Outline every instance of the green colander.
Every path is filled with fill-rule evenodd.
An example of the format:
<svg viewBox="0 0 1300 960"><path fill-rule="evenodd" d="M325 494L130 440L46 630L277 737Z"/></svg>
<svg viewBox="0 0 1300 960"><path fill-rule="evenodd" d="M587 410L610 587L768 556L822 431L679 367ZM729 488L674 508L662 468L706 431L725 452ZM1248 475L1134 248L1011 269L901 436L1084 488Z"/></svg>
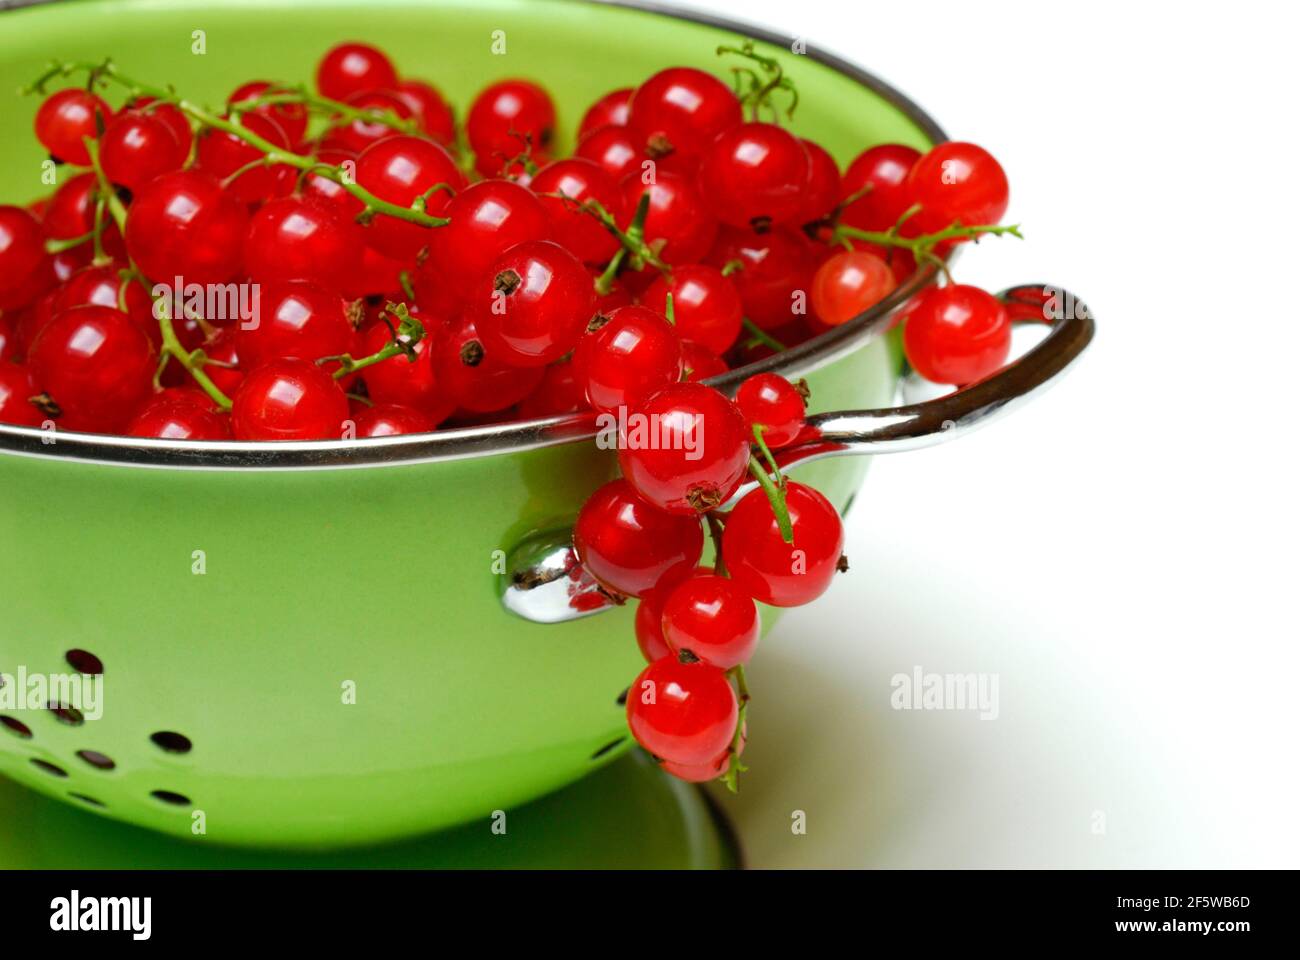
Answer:
<svg viewBox="0 0 1300 960"><path fill-rule="evenodd" d="M640 668L630 607L562 624L531 623L501 603L502 558L541 532L563 528L616 465L580 422L555 421L368 441L275 445L174 443L0 428L0 674L47 676L87 670L102 682L102 711L61 709L58 702L0 712L0 772L53 797L166 833L226 844L325 848L403 837L505 812L587 775L628 748L621 695ZM561 148L589 101L673 63L717 69L713 49L744 31L781 59L803 96L794 129L823 143L842 164L867 144L893 140L922 148L943 136L937 125L897 93L849 64L750 29L655 10L560 0L316 0L304 5L280 0L72 0L0 13L0 164L3 202L27 202L49 190L40 181L42 154L29 134L36 100L9 95L53 58L89 60L110 55L133 75L172 83L194 98L216 103L247 78L307 79L322 51L343 39L364 39L389 50L402 70L432 79L462 109L487 81L508 76L542 76L561 106ZM786 374L808 374L819 410L886 408L902 368L896 336L885 333L898 306L932 277L919 276L869 314L765 365ZM959 432L1040 387L1081 350L1089 334L1072 315L1033 355L955 403L825 422L829 440L875 439L894 450ZM865 458L813 462L798 473L845 507L864 478ZM507 52L492 53L502 30Z"/></svg>

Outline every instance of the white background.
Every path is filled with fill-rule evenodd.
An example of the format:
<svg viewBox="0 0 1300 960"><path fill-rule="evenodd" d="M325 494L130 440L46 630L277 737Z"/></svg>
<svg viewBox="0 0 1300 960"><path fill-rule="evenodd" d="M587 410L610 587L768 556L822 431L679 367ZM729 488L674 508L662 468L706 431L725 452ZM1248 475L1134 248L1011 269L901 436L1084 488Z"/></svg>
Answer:
<svg viewBox="0 0 1300 960"><path fill-rule="evenodd" d="M1099 337L1080 367L1031 408L948 447L878 459L847 526L852 571L813 607L791 613L765 642L752 666L751 770L737 799L728 798L753 866L1300 866L1296 593L1296 378L1300 358L1293 255L1299 235L1295 23L1281 4L866 2L748 0L743 4L682 3L773 27L848 57L896 85L930 111L953 138L979 141L1002 160L1013 186L1008 222L1023 222L1028 242L990 241L962 255L957 278L994 289L1029 280L1059 283L1082 295L1099 321ZM921 665L926 671L998 674L1000 716L891 710L889 677ZM791 811L806 811L808 835L791 835Z"/></svg>

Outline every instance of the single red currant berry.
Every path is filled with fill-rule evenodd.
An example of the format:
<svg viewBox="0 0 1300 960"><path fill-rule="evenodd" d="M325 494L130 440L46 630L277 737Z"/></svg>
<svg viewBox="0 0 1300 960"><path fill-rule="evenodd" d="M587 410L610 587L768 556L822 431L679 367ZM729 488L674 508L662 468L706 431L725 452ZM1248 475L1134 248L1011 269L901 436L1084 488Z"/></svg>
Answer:
<svg viewBox="0 0 1300 960"><path fill-rule="evenodd" d="M647 307L634 305L618 308L609 314L595 316L577 345L573 360L578 378L592 407L601 412L610 413L631 405L652 392L680 380L682 372L681 340L663 315Z"/></svg>
<svg viewBox="0 0 1300 960"><path fill-rule="evenodd" d="M123 108L132 112L143 113L161 120L172 133L180 148L182 157L188 158L193 141L193 130L186 114L173 104L160 102L151 97L140 97L132 100Z"/></svg>
<svg viewBox="0 0 1300 960"><path fill-rule="evenodd" d="M89 166L90 158L83 138L98 139L101 124L107 125L114 113L99 96L84 89L71 88L58 91L47 97L38 109L35 119L35 134L41 144L56 160L81 166Z"/></svg>
<svg viewBox="0 0 1300 960"><path fill-rule="evenodd" d="M356 352L356 332L349 320L344 300L338 294L309 283L274 281L259 284L254 291L251 311L254 322L239 324L235 335L237 352L250 370L276 359L291 357L311 361ZM324 367L329 373L337 368L337 362Z"/></svg>
<svg viewBox="0 0 1300 960"><path fill-rule="evenodd" d="M786 502L793 531L793 544L785 543L766 492L758 488L745 496L728 516L723 537L723 558L730 576L750 596L769 605L785 607L807 604L824 593L840 565L843 547L843 529L837 510L819 491L793 481L787 481Z"/></svg>
<svg viewBox="0 0 1300 960"><path fill-rule="evenodd" d="M6 360L0 360L0 423L31 427L40 426L48 416L30 401L41 393L34 381L28 368Z"/></svg>
<svg viewBox="0 0 1300 960"><path fill-rule="evenodd" d="M150 339L123 313L114 308L93 305L58 312L40 332L27 357L35 380L62 410L58 421L61 428L86 432L121 433L150 394L157 357Z"/></svg>
<svg viewBox="0 0 1300 960"><path fill-rule="evenodd" d="M745 380L737 390L735 403L751 426L761 426L763 439L770 449L777 449L792 443L804 428L806 412L805 397L798 387L779 375L771 373L760 373Z"/></svg>
<svg viewBox="0 0 1300 960"><path fill-rule="evenodd" d="M923 378L937 383L964 386L989 376L1005 364L1011 347L1011 322L1005 306L1001 301L981 289L967 285L954 284L943 287L932 287L923 292L908 310L903 333L904 347L909 363Z"/></svg>
<svg viewBox="0 0 1300 960"><path fill-rule="evenodd" d="M754 601L732 580L709 573L691 577L672 589L663 602L662 626L665 642L674 654L690 656L724 670L748 662L758 643L760 632L760 617Z"/></svg>
<svg viewBox="0 0 1300 960"><path fill-rule="evenodd" d="M700 190L719 219L734 227L766 227L798 221L804 208L811 171L811 160L801 140L775 124L756 122L739 124L723 132L703 150L698 173Z"/></svg>
<svg viewBox="0 0 1300 960"><path fill-rule="evenodd" d="M155 397L144 406L132 421L126 434L135 437L181 440L228 440L232 435L228 417L200 405L192 399L164 393Z"/></svg>
<svg viewBox="0 0 1300 960"><path fill-rule="evenodd" d="M555 125L555 109L549 94L538 85L526 80L512 79L494 83L482 91L472 103L466 122L466 133L476 160L476 167L483 176L500 176L505 161L527 151L530 146L535 151L545 151L552 139Z"/></svg>
<svg viewBox="0 0 1300 960"><path fill-rule="evenodd" d="M631 97L634 91L632 88L620 88L604 95L589 107L583 116L577 134L577 141L582 141L588 134L601 127L609 125L616 126L627 126Z"/></svg>
<svg viewBox="0 0 1300 960"><path fill-rule="evenodd" d="M53 316L53 304L57 296L57 290L51 290L41 296L34 302L19 312L10 315L17 353L25 357L36 337Z"/></svg>
<svg viewBox="0 0 1300 960"><path fill-rule="evenodd" d="M551 222L554 239L582 260L591 263L606 263L620 248L619 240L581 206L593 200L618 219L622 212L622 195L614 178L594 162L580 158L569 158L552 163L537 172L529 184L546 208Z"/></svg>
<svg viewBox="0 0 1300 960"><path fill-rule="evenodd" d="M529 240L541 240L550 238L551 225L545 209L540 201L531 191L508 180L483 180L462 190L440 213L451 222L427 233L433 272L462 300L469 297L477 280L483 276L497 256L519 243Z"/></svg>
<svg viewBox="0 0 1300 960"><path fill-rule="evenodd" d="M444 146L452 146L456 141L455 121L452 109L437 88L421 80L408 79L400 81L393 91L406 105L424 133Z"/></svg>
<svg viewBox="0 0 1300 960"><path fill-rule="evenodd" d="M281 196L291 193L297 171L285 164L265 165L266 154L233 134L210 126L199 135L194 168L222 181L233 197L246 204L261 202L273 196ZM287 153L291 147L288 136L270 116L249 112L239 119L243 127Z"/></svg>
<svg viewBox="0 0 1300 960"><path fill-rule="evenodd" d="M919 234L937 232L957 222L967 226L996 224L1000 221L1009 204L1009 185L1005 172L993 156L974 143L948 142L934 147L917 161L908 174L905 189L909 204L918 204L921 210L906 223L909 231Z"/></svg>
<svg viewBox="0 0 1300 960"><path fill-rule="evenodd" d="M304 103L286 102L275 104L264 104L256 107L251 111L271 118L287 136L291 146L295 147L301 144L305 136L308 123L308 114ZM232 108L238 104L292 92L287 88L280 87L267 81L251 81L240 86L228 97L227 106Z"/></svg>
<svg viewBox="0 0 1300 960"><path fill-rule="evenodd" d="M521 420L538 419L577 412L589 408L583 386L577 379L573 363L569 359L546 366L543 379L536 389L519 404L518 415Z"/></svg>
<svg viewBox="0 0 1300 960"><path fill-rule="evenodd" d="M640 172L643 156L637 149L630 133L625 126L607 125L589 132L580 142L575 152L576 157L590 160L598 165L618 181L635 172Z"/></svg>
<svg viewBox="0 0 1300 960"><path fill-rule="evenodd" d="M253 369L244 379L233 399L232 424L236 440L295 441L334 439L340 437L349 415L348 401L341 388L329 374L310 361L296 358L275 359Z"/></svg>
<svg viewBox="0 0 1300 960"><path fill-rule="evenodd" d="M16 299L20 293L26 296L26 285L30 278L41 270L47 259L44 244L44 235L37 219L28 211L16 206L0 206L0 299L5 301L4 308L15 309L26 304L7 302L11 297Z"/></svg>
<svg viewBox="0 0 1300 960"><path fill-rule="evenodd" d="M432 345L434 376L445 390L446 396L462 409L474 413L490 413L511 407L533 392L541 380L544 368L521 368L507 365L486 348L468 311L439 333Z"/></svg>
<svg viewBox="0 0 1300 960"><path fill-rule="evenodd" d="M743 121L740 102L728 86L710 74L689 67L677 67L664 70L647 79L633 94L629 109L628 125L639 150L655 160L669 159L676 169L688 169L705 147L720 134Z"/></svg>
<svg viewBox="0 0 1300 960"><path fill-rule="evenodd" d="M802 319L806 312L806 302L816 263L813 246L803 234L784 227L765 232L724 226L707 258L707 262L720 268L732 267L729 277L740 295L746 317L764 330L773 330Z"/></svg>
<svg viewBox="0 0 1300 960"><path fill-rule="evenodd" d="M187 157L169 127L161 118L145 113L126 111L116 116L107 126L100 143L99 158L106 177L113 183L135 191L158 175L180 169Z"/></svg>
<svg viewBox="0 0 1300 960"><path fill-rule="evenodd" d="M372 144L398 134L394 128L376 117L368 115L345 122L341 121L323 137L321 146L327 149L344 150L359 154ZM356 92L344 101L348 106L377 115L391 114L402 120L410 120L414 115L410 105L394 91L382 90Z"/></svg>
<svg viewBox="0 0 1300 960"><path fill-rule="evenodd" d="M884 231L893 226L911 203L906 186L907 176L921 155L913 148L897 144L883 144L868 149L855 158L846 171L842 180L840 200L857 197L844 208L840 218L842 223L865 230Z"/></svg>
<svg viewBox="0 0 1300 960"><path fill-rule="evenodd" d="M97 305L123 311L139 329L149 337L156 349L161 346L161 333L153 309L153 302L147 290L140 284L124 278L125 265L121 263L109 263L101 266L91 265L83 268L68 279L55 293L51 308L53 314L81 306Z"/></svg>
<svg viewBox="0 0 1300 960"><path fill-rule="evenodd" d="M717 355L725 353L735 341L742 327L743 305L734 284L715 267L701 264L689 264L673 268L670 274L660 276L650 287L642 299L643 303L660 312L666 312L668 295L672 295L675 328L681 338L698 343Z"/></svg>
<svg viewBox="0 0 1300 960"><path fill-rule="evenodd" d="M434 357L433 344L440 332L440 328L426 331L426 336L413 346L414 360L400 354L366 368L362 373L369 396L378 406L416 409L435 426L453 414L456 404L438 380L433 363ZM385 323L378 322L365 329L361 336L361 353L367 357L382 350L393 337Z"/></svg>
<svg viewBox="0 0 1300 960"><path fill-rule="evenodd" d="M818 269L813 278L811 297L813 310L818 320L828 326L837 326L857 317L892 293L897 284L893 270L884 260L872 253L854 250L840 252L827 259Z"/></svg>
<svg viewBox="0 0 1300 960"><path fill-rule="evenodd" d="M187 283L223 283L235 277L242 268L243 241L247 231L248 215L244 206L222 188L216 179L199 171L185 170L162 175L146 184L135 196L127 215L126 245L132 259L146 275L155 279L180 277Z"/></svg>
<svg viewBox="0 0 1300 960"><path fill-rule="evenodd" d="M398 83L396 70L388 57L380 50L367 44L351 42L337 45L327 52L318 65L316 77L317 88L323 96L340 101L357 92L375 89L390 89Z"/></svg>
<svg viewBox="0 0 1300 960"><path fill-rule="evenodd" d="M364 407L356 412L354 418L357 439L426 433L433 431L435 425L429 417L420 411L413 408L392 404L377 404L371 407Z"/></svg>
<svg viewBox="0 0 1300 960"><path fill-rule="evenodd" d="M683 355L684 379L689 382L701 382L725 373L730 369L725 361L705 347L692 341L682 341Z"/></svg>
<svg viewBox="0 0 1300 960"><path fill-rule="evenodd" d="M647 663L652 663L664 657L673 655L664 638L662 616L663 590L657 589L648 593L639 601L634 620L634 628L638 646Z"/></svg>
<svg viewBox="0 0 1300 960"><path fill-rule="evenodd" d="M743 415L730 400L714 389L697 383L677 383L660 390L634 406L620 427L618 459L624 476L643 497L661 510L688 515L713 509L726 501L736 490L747 471L752 437Z"/></svg>
<svg viewBox="0 0 1300 960"><path fill-rule="evenodd" d="M408 208L419 198L423 198L425 212L434 216L444 216L453 196L464 184L463 175L445 149L432 141L421 137L400 135L389 137L371 145L357 158L356 182L381 199ZM440 232L380 213L366 230L366 242L387 256L404 260L413 257ZM434 189L445 184L449 189Z"/></svg>
<svg viewBox="0 0 1300 960"><path fill-rule="evenodd" d="M699 765L711 762L727 749L734 736L739 707L734 691L723 670L702 662L681 663L678 658L669 656L649 664L629 690L626 709L630 731L642 747L655 756L675 763Z"/></svg>
<svg viewBox="0 0 1300 960"><path fill-rule="evenodd" d="M363 251L361 228L341 211L340 207L312 197L290 196L269 201L259 209L250 222L244 253L245 272L256 282L302 280L342 292L351 289Z"/></svg>
<svg viewBox="0 0 1300 960"><path fill-rule="evenodd" d="M355 222L355 218L364 208L364 204L345 189L343 185L319 173L307 173L302 179L301 190L304 196L335 206L343 217ZM346 150L330 149L318 149L313 156L321 163L336 167L350 163L349 169L355 174L356 154Z"/></svg>
<svg viewBox="0 0 1300 960"><path fill-rule="evenodd" d="M477 309L477 325L487 349L508 364L524 367L546 366L572 350L593 316L595 296L590 276L581 262L565 248L547 239L520 243L496 258L481 279L470 306Z"/></svg>
<svg viewBox="0 0 1300 960"><path fill-rule="evenodd" d="M574 529L574 547L586 571L612 591L625 596L645 596L666 578L675 579L688 575L699 561L703 547L703 532L698 518L666 514L644 501L624 479L618 479L606 484L590 496L579 513Z"/></svg>
<svg viewBox="0 0 1300 960"><path fill-rule="evenodd" d="M712 761L706 764L681 764L665 760L660 762L659 766L665 772L681 780L692 783L705 783L718 779L727 773L730 764L731 752L730 748ZM743 734L736 754L742 753L746 742Z"/></svg>
<svg viewBox="0 0 1300 960"><path fill-rule="evenodd" d="M799 223L811 223L820 221L830 216L839 202L841 194L841 177L838 166L828 151L814 141L805 138L802 142L809 155L810 165L809 178L805 187L802 211L796 219Z"/></svg>
<svg viewBox="0 0 1300 960"><path fill-rule="evenodd" d="M672 265L692 263L701 259L709 250L717 234L718 225L704 200L689 178L660 170L653 185L645 185L638 174L628 175L620 185L623 195L623 211L619 226L626 230L634 216L642 195L648 192L651 197L644 227L644 240L652 246L662 242L658 256L665 262Z"/></svg>

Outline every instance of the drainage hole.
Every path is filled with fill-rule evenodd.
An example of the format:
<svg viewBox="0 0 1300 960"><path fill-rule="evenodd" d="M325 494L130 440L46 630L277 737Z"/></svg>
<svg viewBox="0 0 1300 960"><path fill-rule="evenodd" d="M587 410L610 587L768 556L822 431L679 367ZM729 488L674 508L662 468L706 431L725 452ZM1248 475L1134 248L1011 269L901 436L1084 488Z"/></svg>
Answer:
<svg viewBox="0 0 1300 960"><path fill-rule="evenodd" d="M68 773L60 767L52 763L40 759L32 758L31 763L38 768L54 776L62 778L68 777Z"/></svg>
<svg viewBox="0 0 1300 960"><path fill-rule="evenodd" d="M47 709L62 723L72 726L81 726L85 721L84 714L78 709L67 704L51 702L47 704Z"/></svg>
<svg viewBox="0 0 1300 960"><path fill-rule="evenodd" d="M81 750L76 752L76 756L91 766L105 771L114 769L116 765L114 761L106 755L97 751L89 750Z"/></svg>
<svg viewBox="0 0 1300 960"><path fill-rule="evenodd" d="M623 736L612 741L601 747L593 753L590 759L594 760L599 758L621 745L627 738Z"/></svg>
<svg viewBox="0 0 1300 960"><path fill-rule="evenodd" d="M20 721L12 717L6 716L0 716L0 724L17 736L26 739L30 739L33 735L31 729L26 725Z"/></svg>
<svg viewBox="0 0 1300 960"><path fill-rule="evenodd" d="M70 792L69 796L91 806L102 808L106 806L102 801L80 793Z"/></svg>
<svg viewBox="0 0 1300 960"><path fill-rule="evenodd" d="M184 795L172 791L162 790L155 790L151 792L151 796L165 803L178 806L191 804L189 798Z"/></svg>
<svg viewBox="0 0 1300 960"><path fill-rule="evenodd" d="M65 654L65 659L74 669L83 674L96 675L102 674L104 669L102 661L95 654L79 649L70 649Z"/></svg>
<svg viewBox="0 0 1300 960"><path fill-rule="evenodd" d="M190 752L192 748L192 743L189 738L180 733L169 731L162 731L153 733L150 738L153 743L168 753L182 754Z"/></svg>

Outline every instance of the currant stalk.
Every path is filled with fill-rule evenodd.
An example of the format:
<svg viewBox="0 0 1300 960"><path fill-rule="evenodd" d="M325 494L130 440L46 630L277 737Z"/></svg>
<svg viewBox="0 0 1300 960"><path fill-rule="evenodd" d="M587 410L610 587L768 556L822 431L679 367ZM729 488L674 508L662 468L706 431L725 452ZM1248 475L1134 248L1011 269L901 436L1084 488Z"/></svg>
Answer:
<svg viewBox="0 0 1300 960"><path fill-rule="evenodd" d="M422 323L410 314L406 303L387 302L381 318L388 327L391 337L386 345L371 355L356 360L348 354L323 357L317 360L318 365L336 361L340 366L333 374L334 379L339 380L357 371L402 354L412 363L417 359L415 345L424 339L426 331ZM398 325L395 329L387 318L390 314L398 320Z"/></svg>
<svg viewBox="0 0 1300 960"><path fill-rule="evenodd" d="M772 113L773 122L777 121L781 112L770 101L773 94L778 90L785 91L790 101L784 112L787 119L792 118L799 101L798 92L792 80L785 76L782 67L777 59L757 54L753 40L746 40L738 47L721 44L716 50L717 55L735 55L751 61L757 68L745 66L731 68L735 81L735 91L743 106L749 107L752 121L759 121L761 109L766 106Z"/></svg>
<svg viewBox="0 0 1300 960"><path fill-rule="evenodd" d="M746 724L748 706L751 696L748 688L744 666L739 664L726 673L735 680L739 707L735 732L729 751L728 769L720 778L731 793L738 793L740 774L749 769L740 759L740 752Z"/></svg>

